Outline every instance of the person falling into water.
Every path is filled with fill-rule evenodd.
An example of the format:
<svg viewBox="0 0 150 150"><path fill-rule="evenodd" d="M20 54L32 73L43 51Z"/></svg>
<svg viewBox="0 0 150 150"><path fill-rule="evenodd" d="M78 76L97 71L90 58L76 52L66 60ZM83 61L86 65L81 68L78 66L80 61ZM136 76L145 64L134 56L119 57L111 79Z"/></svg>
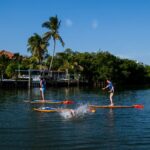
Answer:
<svg viewBox="0 0 150 150"><path fill-rule="evenodd" d="M46 87L46 83L45 79L41 77L40 80L40 91L43 102L45 99L44 94Z"/></svg>
<svg viewBox="0 0 150 150"><path fill-rule="evenodd" d="M114 105L112 97L113 97L114 93L114 87L111 81L107 79L106 81L107 85L106 87L102 88L102 90L109 89L108 93L109 91L110 94L110 98L109 96L110 100L110 106L113 106Z"/></svg>

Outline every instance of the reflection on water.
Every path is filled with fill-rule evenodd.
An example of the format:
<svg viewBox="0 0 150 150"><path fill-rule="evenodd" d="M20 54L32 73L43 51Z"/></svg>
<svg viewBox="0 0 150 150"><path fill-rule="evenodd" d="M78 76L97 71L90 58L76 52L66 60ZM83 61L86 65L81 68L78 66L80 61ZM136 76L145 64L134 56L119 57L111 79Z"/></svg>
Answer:
<svg viewBox="0 0 150 150"><path fill-rule="evenodd" d="M128 109L97 109L96 113L89 114L87 104L105 105L109 104L109 98L107 93L102 93L99 89L79 88L50 88L46 90L45 97L48 99L60 99L58 100L70 99L75 101L75 105L67 105L35 104L25 103L24 100L29 100L40 99L40 95L39 88L35 88L30 90L4 90L0 89L0 150L18 150L22 149L31 150L57 150L84 149L88 150L107 149L115 150L130 149L137 149L141 150L150 148L150 124L149 126L150 118L149 116L150 112L150 104L149 100L150 94L150 89L121 91L115 94L114 99L116 105L125 105L142 104L146 106L143 110L134 108ZM37 108L43 106L54 107L68 109L74 109L77 116L76 119L72 119L66 120L64 113L42 113L33 111L33 108Z"/></svg>

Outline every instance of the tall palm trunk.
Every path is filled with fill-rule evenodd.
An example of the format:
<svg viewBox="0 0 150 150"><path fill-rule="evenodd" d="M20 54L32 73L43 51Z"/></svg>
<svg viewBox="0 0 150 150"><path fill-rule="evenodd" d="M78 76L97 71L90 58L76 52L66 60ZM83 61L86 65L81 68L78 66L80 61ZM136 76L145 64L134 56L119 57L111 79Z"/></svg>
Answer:
<svg viewBox="0 0 150 150"><path fill-rule="evenodd" d="M49 71L50 73L51 69L52 65L55 52L56 44L56 40L54 39L53 38L54 42L54 46L52 58L50 64Z"/></svg>

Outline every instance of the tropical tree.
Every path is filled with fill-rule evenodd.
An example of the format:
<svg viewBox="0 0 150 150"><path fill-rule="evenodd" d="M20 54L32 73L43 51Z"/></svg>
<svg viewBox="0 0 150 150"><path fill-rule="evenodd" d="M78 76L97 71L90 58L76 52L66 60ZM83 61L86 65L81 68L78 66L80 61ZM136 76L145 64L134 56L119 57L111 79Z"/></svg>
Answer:
<svg viewBox="0 0 150 150"><path fill-rule="evenodd" d="M20 71L21 63L23 59L23 55L22 57L19 53L15 53L13 57L12 58L11 63L17 64L18 67L17 71L18 70L19 75L20 75ZM14 69L14 71L15 71L15 70Z"/></svg>
<svg viewBox="0 0 150 150"><path fill-rule="evenodd" d="M17 74L15 70L17 70L18 66L17 63L13 62L12 62L7 66L6 71L6 75L10 78L16 78L17 76Z"/></svg>
<svg viewBox="0 0 150 150"><path fill-rule="evenodd" d="M47 49L48 45L49 45L47 40L46 40L36 33L28 39L28 51L32 53L32 56L35 56L38 60L39 64L41 64L47 52Z"/></svg>
<svg viewBox="0 0 150 150"><path fill-rule="evenodd" d="M9 59L7 55L1 55L0 58L0 69L1 81L3 78L3 76L5 73L6 68L9 63L10 60Z"/></svg>
<svg viewBox="0 0 150 150"><path fill-rule="evenodd" d="M56 44L56 40L59 40L61 42L62 46L64 46L64 42L59 34L59 28L61 23L62 22L58 20L57 15L54 17L50 17L49 20L43 23L42 26L43 27L47 28L49 31L44 34L44 39L48 40L47 41L51 39L52 37L54 44L53 53L52 58L50 64L49 71L50 71L52 66L53 60L55 54Z"/></svg>

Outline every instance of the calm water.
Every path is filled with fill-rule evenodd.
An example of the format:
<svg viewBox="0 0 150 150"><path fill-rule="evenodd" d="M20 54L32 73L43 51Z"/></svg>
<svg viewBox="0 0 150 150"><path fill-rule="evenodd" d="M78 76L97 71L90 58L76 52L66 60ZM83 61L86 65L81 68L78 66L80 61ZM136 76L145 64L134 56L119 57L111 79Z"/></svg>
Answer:
<svg viewBox="0 0 150 150"><path fill-rule="evenodd" d="M41 113L33 111L33 107L40 107L40 105L35 105L23 102L24 100L31 99L39 99L40 97L38 88L30 90L4 90L0 89L0 150L104 150L136 150L150 150L150 89L138 90L130 90L122 91L115 93L114 99L116 104L121 105L144 104L146 108L142 109L129 108L131 109L99 109L93 114L88 114L81 118L71 119L66 119L62 117L59 113ZM77 104L68 106L67 107L72 108L76 108L80 105L85 104L95 104L104 105L109 104L108 96L106 93L102 93L99 89L93 89L83 88L85 89L73 88L68 89L66 88L51 88L46 90L45 97L48 99L57 99L61 100L66 99L70 99L74 100ZM53 107L66 107L61 105L53 105ZM52 106L49 103L48 106Z"/></svg>

